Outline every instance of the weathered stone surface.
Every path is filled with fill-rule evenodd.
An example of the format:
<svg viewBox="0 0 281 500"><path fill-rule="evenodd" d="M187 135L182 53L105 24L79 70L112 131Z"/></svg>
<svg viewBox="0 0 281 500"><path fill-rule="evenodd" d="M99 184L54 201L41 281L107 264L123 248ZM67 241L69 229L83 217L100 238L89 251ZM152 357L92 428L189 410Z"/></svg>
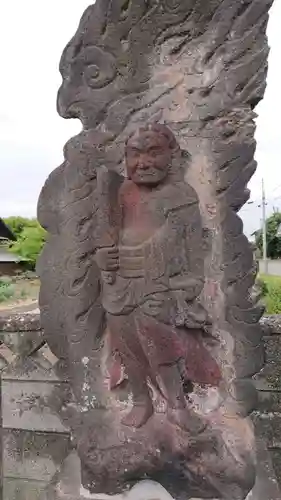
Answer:
<svg viewBox="0 0 281 500"><path fill-rule="evenodd" d="M99 246L96 251L95 261L99 268L102 288L101 302L106 314L106 330L98 362L95 367L88 356L81 359L81 368L97 377L92 397L101 408L89 413L74 433L82 466L82 481L91 493L104 493L120 492L130 484L130 478L141 476L142 464L146 462L146 473L152 479L159 480L174 496L182 496L180 482L186 483L184 495L194 496L198 492L209 498L228 495L234 487L238 498L243 498L254 483L254 465L250 442L251 430L246 420L239 423L238 401L242 408L246 381L236 379L233 393L225 396L210 416L194 410L186 393L197 394L192 384L206 385L205 397L209 397L206 386L213 386L220 397L219 385L223 383L222 365L219 361L219 343L210 333L211 322L204 301L199 299L204 285L204 257L203 234L197 196L194 191L184 180L182 165L182 153L171 131L163 125L153 124L141 128L128 139L126 146L127 180L103 168L98 175L99 218L96 229ZM235 346L237 371L246 346L253 360L257 359L253 351L260 350L260 339L240 337ZM76 395L78 390L76 368L78 360L70 355L70 370ZM113 402L112 398L118 398L118 388L127 384L127 399ZM86 388L91 394L91 387L85 375L82 391L78 396L80 406ZM241 379L256 369L256 365L239 371ZM236 465L237 454L244 463L245 477ZM118 206L112 206L113 195L123 209L118 216ZM116 469L116 445L119 453L119 465ZM247 400L251 405L252 399L247 388ZM229 476L228 483L218 477ZM236 443L232 451L229 442ZM244 439L248 433L248 444ZM108 378L108 390L105 384Z"/></svg>
<svg viewBox="0 0 281 500"><path fill-rule="evenodd" d="M237 213L249 197L247 184L255 170L254 108L264 94L268 52L266 27L271 0L250 0L246 2L181 0L148 1L144 0L99 0L84 13L77 32L63 53L60 68L63 80L58 97L58 110L64 118L80 118L84 130L65 146L65 162L47 180L39 200L39 219L50 235L39 264L41 283L40 302L43 328L50 347L56 357L69 360L69 378L82 417L73 429L82 466L82 483L93 493L121 491L129 482L145 475L161 479L176 498L191 497L195 492L204 498L232 496L237 500L243 500L255 481L251 426L245 418L256 398L249 398L249 378L263 366L264 360L261 329L258 322L263 310L252 290L256 271L252 251ZM121 381L123 394L122 399L117 391ZM95 428L89 423L92 416L96 417ZM157 449L166 450L159 458ZM115 452L121 448L121 459Z"/></svg>
<svg viewBox="0 0 281 500"><path fill-rule="evenodd" d="M3 500L39 500L42 493L45 489L47 485L47 483L40 481L35 481L20 479L6 478L8 479L4 479Z"/></svg>
<svg viewBox="0 0 281 500"><path fill-rule="evenodd" d="M60 384L67 379L65 368L61 362L53 355L44 341L42 331L40 326L39 317L16 315L1 319L0 343L0 370L2 367L1 380L1 415L3 419L2 423L1 444L3 448L1 452L1 465L3 469L1 476L4 480L4 487L1 498L8 500L37 500L69 452L70 444L70 438L67 426L62 421L58 415L64 418L64 404L70 402L71 398L66 384Z"/></svg>
<svg viewBox="0 0 281 500"><path fill-rule="evenodd" d="M280 488L281 486L281 449L274 449L270 450L270 456L271 456L274 469Z"/></svg>
<svg viewBox="0 0 281 500"><path fill-rule="evenodd" d="M5 332L17 333L20 332L31 332L31 339L32 335L36 336L34 332L41 332L40 314L30 314L26 313L24 314L13 314L7 317L0 316L0 339L2 339ZM268 336L281 333L281 315L265 315L260 319L260 323L262 330L263 336ZM20 335L21 340L25 339L29 339L29 336L25 337ZM20 342L16 341L17 346ZM42 334L38 333L39 337ZM255 335L255 342L257 337ZM13 339L12 335L10 338Z"/></svg>
<svg viewBox="0 0 281 500"><path fill-rule="evenodd" d="M22 359L24 357L33 354L44 345L43 333L41 329L38 317L22 315L15 315L5 318L0 318L0 372L10 366L15 364L18 358Z"/></svg>
<svg viewBox="0 0 281 500"><path fill-rule="evenodd" d="M65 434L41 434L24 431L9 430L4 430L5 442L7 442L7 435L11 435L12 445L16 440L19 446L10 446L7 457L7 446L6 444L4 459L5 475L10 474L11 478L5 480L4 500L23 500L35 498L37 500L46 488L50 478L67 453L67 444L69 437ZM18 361L2 374L2 378L18 380L49 381L57 382L61 379L54 370L42 368L34 361L32 356ZM260 391L258 407L260 413L275 413L270 419L265 419L266 425L263 420L259 425L262 436L265 428L267 437L271 423L276 417L281 408L281 394L275 391L276 385L269 391ZM269 450L277 479L281 483L281 455L280 448ZM281 320L280 316L264 317L263 324L275 325L273 330L265 328L267 334L272 334L278 330L278 325ZM270 339L269 360L275 359L278 366L278 346L275 338ZM268 444L278 444L280 437L280 425L274 423ZM67 478L68 490L72 487L71 479L75 478L76 471L72 469L71 478ZM48 478L47 482L37 482L38 476ZM24 446L25 442L35 443L36 447ZM261 497L261 500L268 499L268 495ZM275 371L275 365L270 365L273 370ZM155 499L154 489L151 493ZM64 380L67 374L64 370ZM17 325L15 330L19 331ZM28 438L23 437L28 434ZM19 477L13 480L15 476Z"/></svg>
<svg viewBox="0 0 281 500"><path fill-rule="evenodd" d="M3 470L5 478L24 479L28 480L50 482L60 466L69 453L70 447L69 435L54 433L45 433L33 431L26 431L11 429L3 429Z"/></svg>
<svg viewBox="0 0 281 500"><path fill-rule="evenodd" d="M263 331L264 335L270 336L275 334L277 335L281 333L281 315L269 315L262 317L260 321Z"/></svg>
<svg viewBox="0 0 281 500"><path fill-rule="evenodd" d="M79 458L75 452L67 458L62 469L54 481L52 485L47 488L40 497L40 500L59 500L63 499L68 500L84 500L93 498L88 492L81 487L81 479ZM172 500L172 498L166 490L161 485L151 481L143 481L136 485L131 491L127 491L125 495L128 500L136 500L140 499L151 500ZM113 494L113 499L116 498ZM121 499L124 497L121 494ZM120 499L119 494L118 497Z"/></svg>
<svg viewBox="0 0 281 500"><path fill-rule="evenodd" d="M264 391L258 391L258 401L256 407L261 413L272 413L281 412L281 392L270 391L266 391L262 390Z"/></svg>
<svg viewBox="0 0 281 500"><path fill-rule="evenodd" d="M72 452L66 460L62 469L58 474L52 485L41 495L40 500L84 500L97 497L92 496L85 490L81 486L81 477L79 471L79 460L76 454ZM258 448L258 458L257 477L255 485L253 489L249 494L246 500L280 500L281 496L280 492L272 464L271 457L263 443L259 441ZM162 486L158 483L147 481L142 481L129 491L122 496L113 496L112 499L124 500L125 498L129 500L138 500L142 499L149 500L172 500L172 498ZM194 497L189 500L202 500L202 498Z"/></svg>
<svg viewBox="0 0 281 500"><path fill-rule="evenodd" d="M22 356L27 356L33 352L41 346L44 342L42 330L38 329L39 330L35 330L29 331L5 332L5 331L0 332L0 342L6 345L13 353L18 354Z"/></svg>
<svg viewBox="0 0 281 500"><path fill-rule="evenodd" d="M38 314L30 314L27 313L23 314L13 314L10 316L0 316L0 332L28 332L28 331L32 332L41 330L40 315Z"/></svg>
<svg viewBox="0 0 281 500"><path fill-rule="evenodd" d="M56 432L68 432L68 430L62 422L58 415L66 399L69 400L67 386L56 384L52 384L41 382L23 382L2 380L2 385L2 422L3 428L9 428L30 430ZM67 395L63 395L65 390Z"/></svg>
<svg viewBox="0 0 281 500"><path fill-rule="evenodd" d="M5 365L6 367L1 375L3 380L31 381L54 382L67 382L67 370L64 364L59 362L53 367L50 363L48 366L48 361L42 357L40 351L34 355L27 358L20 358L13 362L12 365Z"/></svg>
<svg viewBox="0 0 281 500"><path fill-rule="evenodd" d="M262 440L258 444L258 455L257 477L255 486L252 492L248 496L246 500L263 500L267 499L274 500L281 500L281 493L276 476L272 463L271 456Z"/></svg>
<svg viewBox="0 0 281 500"><path fill-rule="evenodd" d="M269 448L281 448L281 413L277 412L273 412L265 414L258 412L254 412L252 416L253 421L257 432L260 437L264 439L266 443Z"/></svg>
<svg viewBox="0 0 281 500"><path fill-rule="evenodd" d="M259 373L254 376L255 385L257 389L264 390L270 390L281 391L281 337L277 335L276 336L264 337L264 342L266 354L266 363L263 369Z"/></svg>

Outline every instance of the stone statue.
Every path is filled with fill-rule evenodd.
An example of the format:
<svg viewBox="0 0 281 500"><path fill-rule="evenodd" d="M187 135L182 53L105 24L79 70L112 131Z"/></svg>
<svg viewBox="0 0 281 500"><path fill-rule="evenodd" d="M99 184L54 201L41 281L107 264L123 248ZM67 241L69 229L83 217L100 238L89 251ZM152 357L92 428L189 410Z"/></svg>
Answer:
<svg viewBox="0 0 281 500"><path fill-rule="evenodd" d="M206 312L197 300L204 283L204 266L203 235L197 197L194 191L184 180L184 170L181 164L180 149L173 135L168 128L162 125L154 124L141 128L131 135L126 146L126 168L127 176L118 191L118 206L112 206L112 199L108 200L109 206L106 215L110 210L115 213L115 221L111 216L111 227L101 213L101 229L104 225L105 237L112 236L112 245L98 248L95 257L102 274L102 302L107 315L109 342L113 360L110 370L110 388L114 387L123 380L121 365L123 364L133 395L133 408L123 419L124 424L138 427L145 424L154 411L147 379L166 397L168 405L168 418L186 428L195 424L195 418L187 408L183 384L192 381L204 384L219 384L220 370L202 343L202 335L207 325ZM120 206L119 224L116 216Z"/></svg>
<svg viewBox="0 0 281 500"><path fill-rule="evenodd" d="M255 171L254 108L264 95L268 51L266 28L271 0L128 0L97 0L84 13L76 33L64 50L60 66L62 84L58 94L58 112L64 118L79 118L84 128L64 146L64 163L52 172L41 192L37 216L50 235L37 267L41 278L40 307L45 337L51 349L66 367L73 398L67 407L69 425L80 462L82 486L90 493L119 493L144 477L160 482L176 499L201 498L232 500L244 500L255 484L255 436L248 416L255 407L257 394L250 378L264 366L264 352L259 321L263 310L252 290L255 279L253 254L237 212L249 198L248 182Z"/></svg>

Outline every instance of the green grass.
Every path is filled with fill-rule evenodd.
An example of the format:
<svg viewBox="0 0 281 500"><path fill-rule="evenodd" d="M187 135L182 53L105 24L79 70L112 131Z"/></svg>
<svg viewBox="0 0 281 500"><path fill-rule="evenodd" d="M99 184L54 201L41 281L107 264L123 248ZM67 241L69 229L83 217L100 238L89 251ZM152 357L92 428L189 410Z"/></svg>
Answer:
<svg viewBox="0 0 281 500"><path fill-rule="evenodd" d="M266 314L281 314L281 277L279 276L260 275L259 278L262 282L262 283L266 285L265 288L263 284L263 286L265 293L263 299L265 303L266 307Z"/></svg>
<svg viewBox="0 0 281 500"><path fill-rule="evenodd" d="M9 307L20 305L28 301L33 301L38 299L39 287L39 282L38 278L32 277L26 277L23 273L22 275L9 277L10 276L0 276L0 311Z"/></svg>
<svg viewBox="0 0 281 500"><path fill-rule="evenodd" d="M3 302L5 302L11 299L14 295L15 291L14 287L12 283L12 280L7 277L4 277L0 278L0 303Z"/></svg>

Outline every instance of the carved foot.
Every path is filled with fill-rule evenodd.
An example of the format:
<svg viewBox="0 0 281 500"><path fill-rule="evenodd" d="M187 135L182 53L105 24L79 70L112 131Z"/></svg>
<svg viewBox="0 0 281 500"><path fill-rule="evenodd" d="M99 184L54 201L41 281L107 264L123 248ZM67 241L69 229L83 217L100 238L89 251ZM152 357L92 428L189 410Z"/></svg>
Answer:
<svg viewBox="0 0 281 500"><path fill-rule="evenodd" d="M182 409L168 408L167 413L167 417L171 424L177 425L183 430L192 435L198 434L204 431L207 425L202 419L193 412L186 408Z"/></svg>
<svg viewBox="0 0 281 500"><path fill-rule="evenodd" d="M153 415L154 411L154 409L151 400L147 401L142 404L138 403L133 405L133 407L129 413L122 419L122 424L131 427L139 428L146 424L149 418Z"/></svg>

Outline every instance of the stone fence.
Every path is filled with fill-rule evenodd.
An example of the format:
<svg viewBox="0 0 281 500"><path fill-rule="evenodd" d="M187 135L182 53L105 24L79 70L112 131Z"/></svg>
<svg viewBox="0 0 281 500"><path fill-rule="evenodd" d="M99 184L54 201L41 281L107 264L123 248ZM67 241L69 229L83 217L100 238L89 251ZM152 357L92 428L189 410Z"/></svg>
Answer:
<svg viewBox="0 0 281 500"><path fill-rule="evenodd" d="M0 435L0 451L3 457L2 470L4 494L0 497L6 500L17 500L22 499L39 500L40 496L50 482L69 453L71 448L70 433L67 427L63 422L63 410L64 402L68 396L68 387L67 380L57 368L59 362L44 342L39 315L29 314L0 319L0 349L1 405L2 431Z"/></svg>
<svg viewBox="0 0 281 500"><path fill-rule="evenodd" d="M254 382L258 391L259 399L258 407L252 416L258 433L264 438L270 451L276 475L281 485L281 315L264 316L261 321L264 333L263 337L266 355L264 368L258 374L254 376Z"/></svg>
<svg viewBox="0 0 281 500"><path fill-rule="evenodd" d="M62 370L57 370L58 360L46 345L41 328L39 315L24 314L0 319L0 344L1 408L3 447L4 498L11 500L16 499L19 491L26 491L26 496L21 497L37 500L42 490L54 475L71 448L70 434L63 417L64 402L69 396L69 388ZM281 315L263 317L262 322L266 359L265 367L254 378L259 397L259 403L252 415L258 434L264 437L271 454L277 477L281 484Z"/></svg>

